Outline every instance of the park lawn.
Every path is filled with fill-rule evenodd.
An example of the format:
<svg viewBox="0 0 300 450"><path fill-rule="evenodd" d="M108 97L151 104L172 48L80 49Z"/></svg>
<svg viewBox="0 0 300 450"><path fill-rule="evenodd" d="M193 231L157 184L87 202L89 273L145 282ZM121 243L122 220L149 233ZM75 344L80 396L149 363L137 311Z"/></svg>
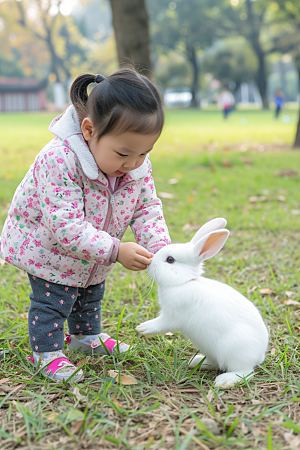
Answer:
<svg viewBox="0 0 300 450"><path fill-rule="evenodd" d="M174 242L188 241L198 227L213 217L226 217L231 234L224 248L218 255L206 263L206 276L228 283L248 297L258 307L270 329L270 345L264 363L258 367L254 378L232 389L215 389L212 382L218 373L188 370L187 362L195 352L193 346L179 334L159 336L147 339L137 334L134 329L140 323L157 315L159 309L154 288L148 294L146 272L132 273L118 264L107 281L107 290L102 305L102 319L103 331L132 343L132 351L119 357L94 357L65 351L71 359L84 367L85 381L76 387L50 382L35 374L31 364L25 357L29 354L26 317L29 307L29 285L26 275L9 265L1 263L0 300L0 335L2 348L9 351L0 365L0 386L1 449L72 449L76 448L131 449L249 449L266 448L270 449L297 448L300 442L299 413L300 389L299 375L300 299L299 289L300 219L299 179L292 172L282 175L282 169L299 170L300 152L279 148L292 142L295 122L274 122L270 112L236 112L225 125L219 114L175 110L167 113L167 126L151 157L157 191L161 194L166 219ZM2 139L0 177L0 223L4 221L14 190L37 153L51 135L43 128L49 123L50 115L2 116L0 120L5 122L5 129L1 128ZM21 130L27 130L27 140L15 133L14 139L7 138L18 116ZM130 375L138 384L124 385L124 377L112 384L111 369L122 375ZM253 130L246 140L241 122L247 113ZM124 239L132 240L132 233L127 231ZM203 132L196 132L198 121ZM281 143L274 141L274 132Z"/></svg>

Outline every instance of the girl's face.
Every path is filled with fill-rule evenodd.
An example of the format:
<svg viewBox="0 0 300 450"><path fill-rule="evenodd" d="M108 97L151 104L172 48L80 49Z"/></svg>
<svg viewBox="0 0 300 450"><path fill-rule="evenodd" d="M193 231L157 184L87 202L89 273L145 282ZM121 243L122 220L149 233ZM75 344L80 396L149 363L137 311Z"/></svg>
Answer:
<svg viewBox="0 0 300 450"><path fill-rule="evenodd" d="M90 150L93 155L96 162L101 171L107 175L114 177L120 177L126 173L141 166L145 160L146 156L152 149L160 134L151 135L147 135L130 132L126 132L119 135L113 135L109 134L102 136L97 142L96 137L96 132L91 119L85 118L82 123L82 131L84 138L88 143Z"/></svg>

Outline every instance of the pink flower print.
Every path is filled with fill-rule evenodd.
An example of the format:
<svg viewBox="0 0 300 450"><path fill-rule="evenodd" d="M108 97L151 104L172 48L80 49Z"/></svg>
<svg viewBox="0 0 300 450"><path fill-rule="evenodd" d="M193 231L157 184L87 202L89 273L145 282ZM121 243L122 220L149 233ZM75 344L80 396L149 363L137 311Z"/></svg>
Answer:
<svg viewBox="0 0 300 450"><path fill-rule="evenodd" d="M134 202L135 204L135 199L134 198L132 199L131 200L132 205Z"/></svg>
<svg viewBox="0 0 300 450"><path fill-rule="evenodd" d="M32 321L32 324L35 325L35 321Z"/></svg>
<svg viewBox="0 0 300 450"><path fill-rule="evenodd" d="M32 340L33 338L33 341L35 341L35 337L33 336Z"/></svg>
<svg viewBox="0 0 300 450"><path fill-rule="evenodd" d="M74 293L71 297L73 300L75 297Z"/></svg>
<svg viewBox="0 0 300 450"><path fill-rule="evenodd" d="M56 158L56 160L57 162L62 164L64 162L63 158Z"/></svg>
<svg viewBox="0 0 300 450"><path fill-rule="evenodd" d="M102 283L100 287L103 288L103 284Z"/></svg>
<svg viewBox="0 0 300 450"><path fill-rule="evenodd" d="M78 325L76 325L76 329L79 329L81 327Z"/></svg>
<svg viewBox="0 0 300 450"><path fill-rule="evenodd" d="M38 346L36 344L35 349L36 350L38 350Z"/></svg>
<svg viewBox="0 0 300 450"><path fill-rule="evenodd" d="M38 316L35 316L36 321L38 318Z"/></svg>
<svg viewBox="0 0 300 450"><path fill-rule="evenodd" d="M70 276L74 273L72 269L70 269L67 271L67 275Z"/></svg>
<svg viewBox="0 0 300 450"><path fill-rule="evenodd" d="M95 311L98 309L95 307L94 310Z"/></svg>
<svg viewBox="0 0 300 450"><path fill-rule="evenodd" d="M68 291L69 288L67 287L65 287L65 291Z"/></svg>
<svg viewBox="0 0 300 450"><path fill-rule="evenodd" d="M33 265L34 263L35 262L31 259L29 259L28 262L29 265Z"/></svg>
<svg viewBox="0 0 300 450"><path fill-rule="evenodd" d="M42 268L42 264L38 262L38 263L35 264L35 266L39 269L41 269Z"/></svg>
<svg viewBox="0 0 300 450"><path fill-rule="evenodd" d="M57 347L58 347L58 343L55 343L54 346Z"/></svg>
<svg viewBox="0 0 300 450"><path fill-rule="evenodd" d="M58 324L56 323L54 323L54 327L58 327Z"/></svg>
<svg viewBox="0 0 300 450"><path fill-rule="evenodd" d="M88 304L89 303L85 303L84 306L87 306Z"/></svg>
<svg viewBox="0 0 300 450"><path fill-rule="evenodd" d="M46 292L46 296L50 296L50 292Z"/></svg>
<svg viewBox="0 0 300 450"><path fill-rule="evenodd" d="M48 197L45 198L45 203L49 205L50 203L50 201Z"/></svg>
<svg viewBox="0 0 300 450"><path fill-rule="evenodd" d="M48 337L51 337L52 335L52 333L48 333Z"/></svg>
<svg viewBox="0 0 300 450"><path fill-rule="evenodd" d="M92 293L92 290L88 290L88 293Z"/></svg>
<svg viewBox="0 0 300 450"><path fill-rule="evenodd" d="M36 280L36 278L37 277L33 276L33 279Z"/></svg>
<svg viewBox="0 0 300 450"><path fill-rule="evenodd" d="M48 289L49 285L47 282L45 285Z"/></svg>
<svg viewBox="0 0 300 450"><path fill-rule="evenodd" d="M81 295L79 292L78 294L79 298Z"/></svg>
<svg viewBox="0 0 300 450"><path fill-rule="evenodd" d="M59 303L62 304L64 303L62 299L61 299Z"/></svg>
<svg viewBox="0 0 300 450"><path fill-rule="evenodd" d="M95 318L98 319L98 315L96 315Z"/></svg>
<svg viewBox="0 0 300 450"><path fill-rule="evenodd" d="M73 311L76 311L76 308L72 308Z"/></svg>
<svg viewBox="0 0 300 450"><path fill-rule="evenodd" d="M86 326L89 327L90 325L91 324L87 323Z"/></svg>

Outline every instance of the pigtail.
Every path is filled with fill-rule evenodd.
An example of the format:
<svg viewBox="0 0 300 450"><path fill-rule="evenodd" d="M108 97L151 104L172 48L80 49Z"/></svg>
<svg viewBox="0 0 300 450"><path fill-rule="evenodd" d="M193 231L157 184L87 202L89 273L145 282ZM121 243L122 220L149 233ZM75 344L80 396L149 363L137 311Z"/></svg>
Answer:
<svg viewBox="0 0 300 450"><path fill-rule="evenodd" d="M73 82L70 89L70 97L71 101L75 108L79 118L80 124L86 116L86 106L88 98L88 94L87 90L89 83L95 83L96 76L92 74L87 73L78 76Z"/></svg>

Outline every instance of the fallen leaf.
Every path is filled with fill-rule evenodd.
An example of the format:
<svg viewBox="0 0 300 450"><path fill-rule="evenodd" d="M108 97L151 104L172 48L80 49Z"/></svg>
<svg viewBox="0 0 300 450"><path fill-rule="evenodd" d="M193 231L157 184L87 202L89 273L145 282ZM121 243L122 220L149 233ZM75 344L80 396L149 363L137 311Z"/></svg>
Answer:
<svg viewBox="0 0 300 450"><path fill-rule="evenodd" d="M82 395L80 392L78 387L76 386L73 391L72 393L73 393L79 402L87 401L86 400L86 396Z"/></svg>
<svg viewBox="0 0 300 450"><path fill-rule="evenodd" d="M158 193L159 197L167 199L173 199L174 197L174 195L170 193L162 192L160 192Z"/></svg>
<svg viewBox="0 0 300 450"><path fill-rule="evenodd" d="M294 329L297 329L295 330L300 331L300 327L299 326L295 326Z"/></svg>
<svg viewBox="0 0 300 450"><path fill-rule="evenodd" d="M81 360L76 364L77 368L84 364L87 360L87 358L85 358Z"/></svg>
<svg viewBox="0 0 300 450"><path fill-rule="evenodd" d="M249 432L249 430L247 426L246 426L244 421L242 421L241 426L241 430L243 434L248 434Z"/></svg>
<svg viewBox="0 0 300 450"><path fill-rule="evenodd" d="M168 182L170 185L173 185L178 183L179 181L179 179L177 178L171 178L173 179L169 179Z"/></svg>
<svg viewBox="0 0 300 450"><path fill-rule="evenodd" d="M124 409L120 402L114 397L116 396L112 396L112 399L115 404L121 409Z"/></svg>
<svg viewBox="0 0 300 450"><path fill-rule="evenodd" d="M125 374L121 374L120 377L120 383L123 385L133 385L137 384L137 382L134 378L129 375ZM119 373L113 370L110 370L109 372L109 376L119 381Z"/></svg>
<svg viewBox="0 0 300 450"><path fill-rule="evenodd" d="M294 292L290 291L285 291L285 294L289 297L290 297L295 294Z"/></svg>
<svg viewBox="0 0 300 450"><path fill-rule="evenodd" d="M193 222L188 222L190 223L185 224L182 228L183 231L192 230L190 231L197 230L201 227L199 226L201 225L193 224Z"/></svg>
<svg viewBox="0 0 300 450"><path fill-rule="evenodd" d="M295 170L289 169L284 169L275 173L275 176L286 176L290 177L295 178L299 176L299 172Z"/></svg>
<svg viewBox="0 0 300 450"><path fill-rule="evenodd" d="M268 197L264 196L253 196L251 197L247 200L251 203L263 202L268 201Z"/></svg>
<svg viewBox="0 0 300 450"><path fill-rule="evenodd" d="M256 437L262 434L261 431L262 430L258 427L252 427L252 434Z"/></svg>
<svg viewBox="0 0 300 450"><path fill-rule="evenodd" d="M253 286L249 291L249 293L250 293L254 292L257 288L257 286Z"/></svg>
<svg viewBox="0 0 300 450"><path fill-rule="evenodd" d="M254 404L261 404L262 403L261 400L253 399L251 399L251 403Z"/></svg>
<svg viewBox="0 0 300 450"><path fill-rule="evenodd" d="M214 397L214 393L210 388L207 395L207 398L210 403Z"/></svg>
<svg viewBox="0 0 300 450"><path fill-rule="evenodd" d="M241 157L240 160L242 162L245 164L252 164L252 160L249 158L245 157Z"/></svg>
<svg viewBox="0 0 300 450"><path fill-rule="evenodd" d="M222 160L222 166L225 167L232 167L232 163L228 160L224 160L226 159Z"/></svg>
<svg viewBox="0 0 300 450"><path fill-rule="evenodd" d="M72 434L75 434L79 432L83 423L83 419L79 419L81 420L77 420L73 422L72 421L71 430Z"/></svg>
<svg viewBox="0 0 300 450"><path fill-rule="evenodd" d="M60 413L54 412L50 414L47 416L48 421L49 420L55 420L57 416L58 418L59 414Z"/></svg>
<svg viewBox="0 0 300 450"><path fill-rule="evenodd" d="M299 309L300 307L300 302L290 299L286 299L288 300L283 300L285 301L281 302L287 305L294 305L298 307Z"/></svg>
<svg viewBox="0 0 300 450"><path fill-rule="evenodd" d="M0 385L10 380L8 379L10 378L4 378L0 380Z"/></svg>
<svg viewBox="0 0 300 450"><path fill-rule="evenodd" d="M284 196L280 195L277 197L278 201L283 202L285 202L286 198Z"/></svg>
<svg viewBox="0 0 300 450"><path fill-rule="evenodd" d="M274 356L275 354L275 348L272 348L271 351L271 355Z"/></svg>
<svg viewBox="0 0 300 450"><path fill-rule="evenodd" d="M273 292L274 291L270 288L262 288L264 289L260 289L260 293L263 295L271 295Z"/></svg>

